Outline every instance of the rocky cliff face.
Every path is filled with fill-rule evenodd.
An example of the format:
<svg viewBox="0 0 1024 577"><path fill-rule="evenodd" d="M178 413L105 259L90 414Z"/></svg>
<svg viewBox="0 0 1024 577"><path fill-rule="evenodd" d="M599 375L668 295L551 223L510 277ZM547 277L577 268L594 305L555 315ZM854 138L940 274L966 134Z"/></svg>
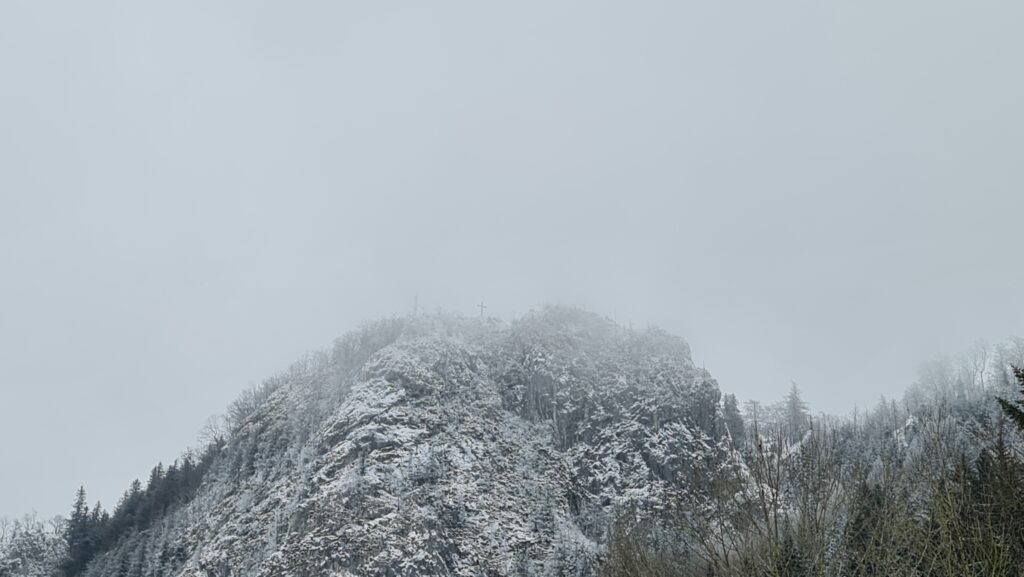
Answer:
<svg viewBox="0 0 1024 577"><path fill-rule="evenodd" d="M659 508L677 493L700 490L701 474L730 457L723 440L717 385L707 372L693 365L686 342L659 331L631 332L595 315L572 309L550 308L508 325L476 319L412 318L381 321L339 340L331 350L313 355L268 382L234 411L231 433L196 497L142 532L127 536L91 564L87 575L188 575L592 575L599 564L609 524L626 507Z"/></svg>

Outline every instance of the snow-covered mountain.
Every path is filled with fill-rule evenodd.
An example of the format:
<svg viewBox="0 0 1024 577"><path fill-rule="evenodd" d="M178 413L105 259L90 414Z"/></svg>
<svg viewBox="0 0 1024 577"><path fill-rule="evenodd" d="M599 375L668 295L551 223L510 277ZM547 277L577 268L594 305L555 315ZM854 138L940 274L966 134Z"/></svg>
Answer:
<svg viewBox="0 0 1024 577"><path fill-rule="evenodd" d="M194 496L140 531L128 532L91 562L86 575L280 576L284 575L593 575L614 517L631 507L658 509L678 494L698 490L702 473L732 458L721 415L719 387L708 372L694 365L686 342L659 330L630 331L594 314L553 306L506 325L494 320L432 316L382 320L338 340L330 350L311 355L233 404L224 442Z"/></svg>

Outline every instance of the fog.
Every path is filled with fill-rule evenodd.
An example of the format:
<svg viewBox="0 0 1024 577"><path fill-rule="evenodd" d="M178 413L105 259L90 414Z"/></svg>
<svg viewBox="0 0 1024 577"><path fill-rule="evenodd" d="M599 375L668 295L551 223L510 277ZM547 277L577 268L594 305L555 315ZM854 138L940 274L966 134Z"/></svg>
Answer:
<svg viewBox="0 0 1024 577"><path fill-rule="evenodd" d="M928 358L1024 332L1021 216L1024 212L1024 81L1017 71L1024 48L1022 4L930 1L827 4L804 2L389 2L3 2L0 13L0 515L67 513L78 484L110 508L130 481L192 444L208 415L220 412L238 392L367 320L422 309L477 314L477 303L506 320L548 302L582 306L639 328L654 323L688 339L698 362L741 399L776 400L796 381L814 410L842 413L901 392Z"/></svg>

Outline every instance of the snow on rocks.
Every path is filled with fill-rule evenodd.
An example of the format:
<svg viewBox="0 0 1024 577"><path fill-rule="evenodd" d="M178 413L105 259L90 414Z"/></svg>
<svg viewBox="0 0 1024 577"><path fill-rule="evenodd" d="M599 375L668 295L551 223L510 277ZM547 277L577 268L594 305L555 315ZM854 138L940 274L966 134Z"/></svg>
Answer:
<svg viewBox="0 0 1024 577"><path fill-rule="evenodd" d="M125 540L93 563L89 575L105 575L122 560L135 556L160 566L155 574L194 577L316 575L593 575L610 522L623 506L658 506L668 494L687 490L695 465L721 458L717 385L707 372L693 365L686 342L657 330L632 332L594 314L557 307L531 314L510 326L474 319L423 317L385 322L340 340L333 351L318 356L274 380L275 388L235 431L197 497L187 506L169 513L164 523ZM169 549L182 552L172 560L160 556Z"/></svg>

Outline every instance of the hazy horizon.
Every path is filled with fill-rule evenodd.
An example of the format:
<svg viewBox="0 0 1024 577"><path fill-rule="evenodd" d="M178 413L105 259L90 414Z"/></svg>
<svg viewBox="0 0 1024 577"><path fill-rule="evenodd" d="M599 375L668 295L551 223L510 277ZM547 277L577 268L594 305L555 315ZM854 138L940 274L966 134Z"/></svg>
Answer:
<svg viewBox="0 0 1024 577"><path fill-rule="evenodd" d="M456 1L367 5L314 1L289 4L187 1L163 6L102 2L8 2L0 6L0 244L0 409L0 516L66 514L79 484L110 509L130 481L191 445L209 415L220 413L237 394L363 322L420 308L474 315L479 301L505 320L548 302L578 306L638 327L657 325L688 340L695 360L740 399L778 400L795 380L814 411L844 413L902 393L928 359L1024 333L1020 215L1024 214L1024 79L1012 73L1024 48L1024 4L965 6L955 2L859 3L855 5L524 2L499 6Z"/></svg>

